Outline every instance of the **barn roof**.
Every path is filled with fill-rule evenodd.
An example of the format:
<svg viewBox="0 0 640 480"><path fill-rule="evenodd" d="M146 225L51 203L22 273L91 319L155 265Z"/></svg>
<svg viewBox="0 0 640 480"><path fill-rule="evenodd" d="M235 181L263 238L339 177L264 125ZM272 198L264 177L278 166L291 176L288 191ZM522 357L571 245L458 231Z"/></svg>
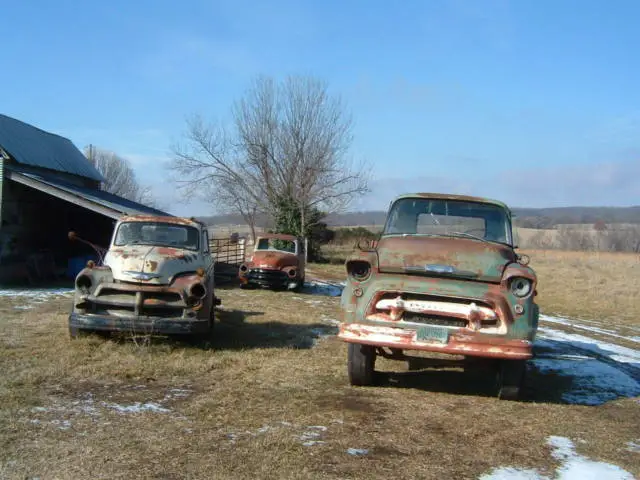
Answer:
<svg viewBox="0 0 640 480"><path fill-rule="evenodd" d="M167 213L101 190L74 185L57 178L50 177L45 174L37 174L22 171L18 168L12 167L7 170L7 175L10 180L14 181L93 211L114 219L118 219L125 215L139 215L144 214L149 215L172 216Z"/></svg>
<svg viewBox="0 0 640 480"><path fill-rule="evenodd" d="M102 182L104 178L97 169L93 166L76 146L67 138L42 130L31 125L0 113L0 147L20 164L48 169L80 176Z"/></svg>

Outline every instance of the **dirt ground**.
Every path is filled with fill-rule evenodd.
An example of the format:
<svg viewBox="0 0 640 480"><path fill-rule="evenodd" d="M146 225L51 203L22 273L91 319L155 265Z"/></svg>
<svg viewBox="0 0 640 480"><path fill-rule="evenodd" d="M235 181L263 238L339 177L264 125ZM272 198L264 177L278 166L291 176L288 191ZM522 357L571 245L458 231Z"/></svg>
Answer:
<svg viewBox="0 0 640 480"><path fill-rule="evenodd" d="M629 319L619 326L606 316L577 320L544 311L536 359L530 363L525 398L515 403L496 399L492 371L463 370L458 362L435 358L409 367L406 362L377 361L377 387L349 387L346 372L346 346L334 336L339 315L339 287L311 281L301 293L239 290L228 286L218 291L223 302L210 348L192 346L173 339L91 337L70 341L66 325L71 300L67 291L17 292L0 291L0 472L0 478L15 479L141 478L148 479L201 478L468 478L522 472L554 478L560 470L581 465L609 469L624 479L624 472L640 477L640 326Z"/></svg>

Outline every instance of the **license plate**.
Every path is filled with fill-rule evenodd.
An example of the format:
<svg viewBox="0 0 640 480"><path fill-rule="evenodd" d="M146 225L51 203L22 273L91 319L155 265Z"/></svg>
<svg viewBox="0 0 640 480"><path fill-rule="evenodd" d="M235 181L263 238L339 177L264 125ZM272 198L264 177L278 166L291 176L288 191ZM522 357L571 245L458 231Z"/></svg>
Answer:
<svg viewBox="0 0 640 480"><path fill-rule="evenodd" d="M416 341L440 343L444 344L448 343L449 332L450 331L446 328L435 326L424 326L417 329Z"/></svg>

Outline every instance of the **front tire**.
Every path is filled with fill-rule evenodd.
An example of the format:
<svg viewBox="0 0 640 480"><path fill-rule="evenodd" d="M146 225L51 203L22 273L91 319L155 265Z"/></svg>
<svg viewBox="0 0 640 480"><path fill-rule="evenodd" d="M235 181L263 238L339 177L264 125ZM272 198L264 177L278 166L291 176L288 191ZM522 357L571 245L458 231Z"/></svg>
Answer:
<svg viewBox="0 0 640 480"><path fill-rule="evenodd" d="M296 281L294 287L291 289L295 292L299 292L303 289L305 281L304 277Z"/></svg>
<svg viewBox="0 0 640 480"><path fill-rule="evenodd" d="M374 346L350 343L348 345L348 373L350 384L357 386L368 386L374 384L374 371L376 355Z"/></svg>
<svg viewBox="0 0 640 480"><path fill-rule="evenodd" d="M69 329L69 335L70 339L76 339L82 337L84 337L88 335L86 331L79 329L78 328L69 326L68 331Z"/></svg>

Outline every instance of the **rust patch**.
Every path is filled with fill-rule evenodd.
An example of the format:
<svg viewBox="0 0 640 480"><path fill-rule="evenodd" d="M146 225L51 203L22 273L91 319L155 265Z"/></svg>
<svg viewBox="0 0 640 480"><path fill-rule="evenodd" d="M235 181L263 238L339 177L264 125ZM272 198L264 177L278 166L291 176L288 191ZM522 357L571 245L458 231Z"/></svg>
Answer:
<svg viewBox="0 0 640 480"><path fill-rule="evenodd" d="M199 222L188 218L180 217L159 216L149 215L134 215L128 216L121 217L119 221L124 222L156 222L173 224L182 225L188 225L198 227L203 225Z"/></svg>

